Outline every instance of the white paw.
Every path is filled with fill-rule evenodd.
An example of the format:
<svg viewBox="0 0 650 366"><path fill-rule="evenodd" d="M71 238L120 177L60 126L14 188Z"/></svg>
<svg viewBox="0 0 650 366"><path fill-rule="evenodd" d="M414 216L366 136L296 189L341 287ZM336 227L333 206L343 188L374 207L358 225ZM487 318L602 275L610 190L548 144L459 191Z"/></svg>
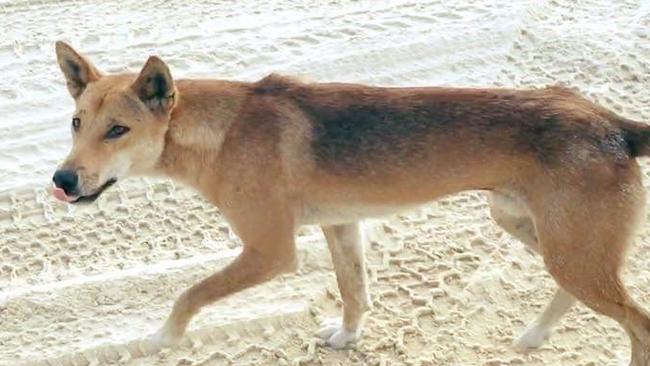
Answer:
<svg viewBox="0 0 650 366"><path fill-rule="evenodd" d="M165 326L154 333L150 335L147 339L155 348L160 349L174 346L180 343L181 337L179 336L174 336L172 332Z"/></svg>
<svg viewBox="0 0 650 366"><path fill-rule="evenodd" d="M346 330L342 325L342 320L339 318L325 320L321 323L321 327L317 332L317 336L326 340L326 344L335 349L339 349L344 348L347 344L356 342L358 338L358 331L354 330Z"/></svg>
<svg viewBox="0 0 650 366"><path fill-rule="evenodd" d="M549 328L538 325L534 325L525 331L520 337L515 344L518 349L523 350L532 349L540 347L550 335Z"/></svg>

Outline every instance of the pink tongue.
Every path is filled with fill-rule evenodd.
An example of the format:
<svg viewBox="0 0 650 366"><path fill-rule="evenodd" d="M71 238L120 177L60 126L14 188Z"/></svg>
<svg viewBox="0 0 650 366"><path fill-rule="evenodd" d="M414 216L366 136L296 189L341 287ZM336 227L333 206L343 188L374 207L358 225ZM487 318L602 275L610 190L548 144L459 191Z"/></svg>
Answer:
<svg viewBox="0 0 650 366"><path fill-rule="evenodd" d="M55 198L61 201L66 202L70 202L71 200L72 199L68 197L63 189L57 187L53 187L52 190L52 192Z"/></svg>

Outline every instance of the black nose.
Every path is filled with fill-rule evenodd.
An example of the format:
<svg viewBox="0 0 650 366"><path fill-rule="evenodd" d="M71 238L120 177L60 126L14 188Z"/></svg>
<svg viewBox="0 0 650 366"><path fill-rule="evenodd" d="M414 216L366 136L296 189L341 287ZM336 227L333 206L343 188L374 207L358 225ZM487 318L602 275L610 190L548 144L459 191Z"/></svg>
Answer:
<svg viewBox="0 0 650 366"><path fill-rule="evenodd" d="M56 187L63 189L65 193L69 195L75 192L77 188L78 180L78 176L75 171L69 170L59 170L55 172L53 177L53 181Z"/></svg>

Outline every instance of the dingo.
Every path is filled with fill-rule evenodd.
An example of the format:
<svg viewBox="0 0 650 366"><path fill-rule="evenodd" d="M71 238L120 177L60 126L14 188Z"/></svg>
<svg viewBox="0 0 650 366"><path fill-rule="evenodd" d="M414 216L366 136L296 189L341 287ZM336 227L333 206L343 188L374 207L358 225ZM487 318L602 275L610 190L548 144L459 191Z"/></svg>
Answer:
<svg viewBox="0 0 650 366"><path fill-rule="evenodd" d="M633 366L650 366L650 316L629 296L619 276L625 252L644 216L645 194L636 157L650 155L650 127L618 116L562 87L533 90L439 88L389 88L337 83L305 83L272 74L255 83L213 80L174 80L162 59L150 57L139 74L104 75L63 41L56 44L57 58L76 106L72 119L73 148L54 176L53 195L69 203L92 201L116 181L135 174L162 174L191 185L218 207L244 243L243 252L231 264L180 294L165 325L152 337L158 345L172 345L182 337L191 318L203 307L225 296L296 269L295 231L301 225L320 224L329 245L344 306L342 321L318 332L335 348L357 340L363 315L369 307L363 251L358 222L363 218L396 212L449 194L472 189L491 191L492 216L503 228L542 255L547 268L560 287L548 308L519 340L520 347L539 347L550 328L577 300L620 323L631 339Z"/></svg>

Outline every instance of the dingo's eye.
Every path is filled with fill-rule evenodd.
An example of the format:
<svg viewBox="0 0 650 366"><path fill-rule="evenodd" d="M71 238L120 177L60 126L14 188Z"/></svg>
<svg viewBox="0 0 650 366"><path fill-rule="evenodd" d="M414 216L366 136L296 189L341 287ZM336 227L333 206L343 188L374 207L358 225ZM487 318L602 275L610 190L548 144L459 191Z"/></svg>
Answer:
<svg viewBox="0 0 650 366"><path fill-rule="evenodd" d="M114 139L119 137L123 135L128 132L131 128L124 126L116 125L111 128L106 134L105 138L108 139Z"/></svg>
<svg viewBox="0 0 650 366"><path fill-rule="evenodd" d="M75 118L72 119L72 126L74 130L74 131L78 131L80 127L80 119L75 117Z"/></svg>

